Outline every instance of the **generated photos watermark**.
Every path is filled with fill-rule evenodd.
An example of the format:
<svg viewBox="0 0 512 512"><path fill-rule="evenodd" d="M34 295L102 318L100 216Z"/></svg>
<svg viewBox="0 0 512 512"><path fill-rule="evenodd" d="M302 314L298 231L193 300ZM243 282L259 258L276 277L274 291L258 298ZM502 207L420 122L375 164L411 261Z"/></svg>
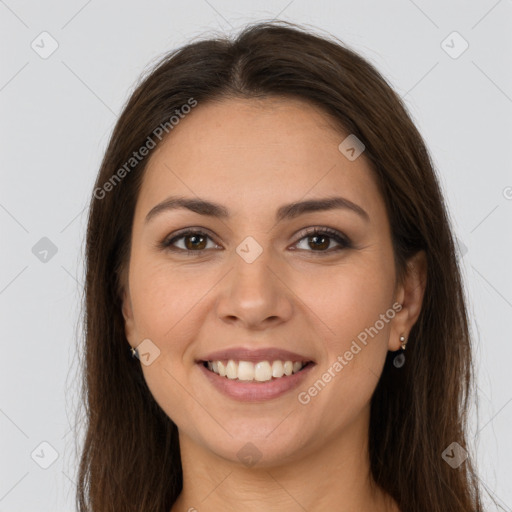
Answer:
<svg viewBox="0 0 512 512"><path fill-rule="evenodd" d="M394 303L384 314L380 314L379 320L376 321L373 326L366 328L357 335L357 341L353 339L350 348L341 355L338 355L336 359L327 369L316 382L305 391L299 392L297 396L299 403L306 405L325 388L327 384L341 372L349 363L368 343L368 335L372 338L378 334L395 316L402 309L402 305L398 303Z"/></svg>
<svg viewBox="0 0 512 512"><path fill-rule="evenodd" d="M192 108L199 103L192 97L188 99L186 104L182 105L179 109L175 109L175 115L170 116L169 120L159 125L147 138L144 144L138 150L133 152L131 157L100 187L97 187L94 191L94 198L102 200L108 192L112 191L117 184L124 178L149 154L151 150L155 148L157 144L156 139L160 141L175 128L184 117L191 112Z"/></svg>

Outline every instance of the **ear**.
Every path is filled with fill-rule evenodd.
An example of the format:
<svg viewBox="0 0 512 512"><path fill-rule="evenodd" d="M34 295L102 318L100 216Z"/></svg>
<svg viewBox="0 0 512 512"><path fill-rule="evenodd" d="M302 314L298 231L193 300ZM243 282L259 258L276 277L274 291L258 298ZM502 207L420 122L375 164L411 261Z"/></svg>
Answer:
<svg viewBox="0 0 512 512"><path fill-rule="evenodd" d="M122 294L123 297L122 302L122 313L124 318L125 324L125 335L130 345L135 348L138 345L132 304L128 287L124 287Z"/></svg>
<svg viewBox="0 0 512 512"><path fill-rule="evenodd" d="M427 275L427 261L425 251L421 250L407 261L407 272L403 283L398 286L395 299L403 307L396 314L391 323L390 337L388 344L388 350L393 351L399 350L401 347L400 337L404 336L407 343L411 330L420 315L426 285Z"/></svg>

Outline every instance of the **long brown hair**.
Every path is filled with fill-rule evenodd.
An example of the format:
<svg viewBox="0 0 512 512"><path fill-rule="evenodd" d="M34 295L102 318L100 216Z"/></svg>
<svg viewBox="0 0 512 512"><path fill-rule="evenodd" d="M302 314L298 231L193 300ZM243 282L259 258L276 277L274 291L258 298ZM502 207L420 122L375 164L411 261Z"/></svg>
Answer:
<svg viewBox="0 0 512 512"><path fill-rule="evenodd" d="M83 399L85 404L86 432L80 463L77 501L80 512L169 512L182 489L182 475L177 428L152 397L137 361L132 359L125 335L120 293L129 256L133 215L148 156L133 163L131 156L151 140L157 144L166 137L154 137L159 126L172 138L172 116L194 101L198 104L231 97L255 98L273 96L300 98L322 108L346 133L354 134L365 144L365 152L385 202L390 222L398 281L404 278L407 260L419 250L426 251L428 271L422 311L408 338L406 365L397 369L392 363L393 353L389 352L384 369L372 399L369 438L370 461L373 480L395 499L402 511L429 512L465 512L482 510L478 480L470 458L457 468L451 467L441 455L454 441L467 451L466 425L473 370L467 314L459 266L448 214L429 154L400 97L373 66L334 37L319 36L293 24L280 21L250 24L234 40L222 37L193 42L166 55L136 87L117 122L99 172L91 201L86 244L85 326Z"/></svg>

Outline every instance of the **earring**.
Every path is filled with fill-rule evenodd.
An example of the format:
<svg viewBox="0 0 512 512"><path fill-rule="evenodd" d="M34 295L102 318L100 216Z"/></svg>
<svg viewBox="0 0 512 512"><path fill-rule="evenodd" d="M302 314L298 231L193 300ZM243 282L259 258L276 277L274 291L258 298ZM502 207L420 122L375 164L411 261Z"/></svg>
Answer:
<svg viewBox="0 0 512 512"><path fill-rule="evenodd" d="M404 352L406 348L406 339L402 334L399 339L399 340L401 344L401 349L400 353L395 356L393 360L393 365L397 368L401 368L405 363L405 356Z"/></svg>
<svg viewBox="0 0 512 512"><path fill-rule="evenodd" d="M138 351L136 348L131 347L130 351L132 355L133 358L137 357L138 358L139 358Z"/></svg>

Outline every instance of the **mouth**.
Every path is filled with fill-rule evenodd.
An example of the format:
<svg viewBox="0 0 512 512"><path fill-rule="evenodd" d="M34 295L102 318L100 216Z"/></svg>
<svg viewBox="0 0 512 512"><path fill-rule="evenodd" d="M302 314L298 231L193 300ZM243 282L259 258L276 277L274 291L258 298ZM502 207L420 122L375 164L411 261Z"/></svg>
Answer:
<svg viewBox="0 0 512 512"><path fill-rule="evenodd" d="M316 363L311 356L273 347L262 347L258 349L243 347L232 347L202 355L195 360L197 367L210 385L222 394L232 399L245 402L260 402L275 399L302 385Z"/></svg>
<svg viewBox="0 0 512 512"><path fill-rule="evenodd" d="M237 401L245 402L260 403L275 399L288 394L293 390L305 385L308 375L315 365L312 361L267 360L254 362L242 360L210 360L198 362L197 367L206 379L209 384L221 394ZM222 377L221 373L226 373Z"/></svg>
<svg viewBox="0 0 512 512"><path fill-rule="evenodd" d="M314 365L314 361L294 361L289 359L285 360L278 359L274 360L249 361L243 360L219 360L200 361L200 364L209 371L219 376L232 381L245 382L264 383L289 377L303 371L307 368Z"/></svg>

